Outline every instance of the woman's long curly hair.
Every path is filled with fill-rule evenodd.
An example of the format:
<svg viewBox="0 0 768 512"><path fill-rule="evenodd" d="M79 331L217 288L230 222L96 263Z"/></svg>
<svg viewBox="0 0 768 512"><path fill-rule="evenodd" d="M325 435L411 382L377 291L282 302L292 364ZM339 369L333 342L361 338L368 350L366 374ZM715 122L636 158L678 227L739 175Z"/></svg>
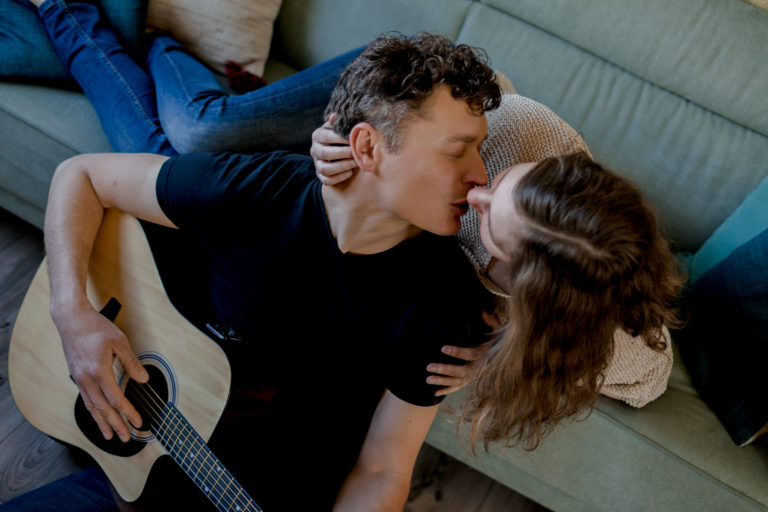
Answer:
<svg viewBox="0 0 768 512"><path fill-rule="evenodd" d="M472 448L480 438L487 449L489 442L500 441L533 449L560 421L591 412L613 349L615 329L622 328L634 336L643 335L647 344L658 351L666 348L661 326L676 327L676 313L671 306L684 281L652 207L634 184L599 165L583 152L542 160L515 185L512 200L523 223L509 267L508 321L487 353L477 381L468 396L462 418L470 420Z"/></svg>

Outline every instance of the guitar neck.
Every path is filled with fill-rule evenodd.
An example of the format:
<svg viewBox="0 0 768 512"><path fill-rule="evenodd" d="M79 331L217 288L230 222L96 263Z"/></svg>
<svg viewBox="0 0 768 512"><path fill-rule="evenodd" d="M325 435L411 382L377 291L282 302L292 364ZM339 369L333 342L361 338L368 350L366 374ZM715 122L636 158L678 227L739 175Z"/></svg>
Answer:
<svg viewBox="0 0 768 512"><path fill-rule="evenodd" d="M202 438L176 408L173 404L165 403L162 416L151 422L151 428L155 436L169 454L221 512L262 512L261 509L223 465L208 447Z"/></svg>

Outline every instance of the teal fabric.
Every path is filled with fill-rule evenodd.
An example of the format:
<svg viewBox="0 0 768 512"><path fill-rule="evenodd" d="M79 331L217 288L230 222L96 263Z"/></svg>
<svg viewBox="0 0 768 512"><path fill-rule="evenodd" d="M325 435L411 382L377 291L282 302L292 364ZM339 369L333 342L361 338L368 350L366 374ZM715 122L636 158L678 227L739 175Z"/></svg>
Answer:
<svg viewBox="0 0 768 512"><path fill-rule="evenodd" d="M493 8L510 14L609 62L634 75L657 85L739 124L768 136L768 116L766 112L765 85L768 81L768 54L764 51L768 46L768 14L738 0L646 0L622 1L619 8L615 0L480 0ZM762 102L762 108L754 108L758 102Z"/></svg>
<svg viewBox="0 0 768 512"><path fill-rule="evenodd" d="M737 445L743 445L768 423L768 411L765 394L765 369L768 365L768 223L764 223L762 232L735 249L724 259L705 272L686 293L684 302L689 321L685 328L673 335L691 375L693 384L704 400L714 411Z"/></svg>
<svg viewBox="0 0 768 512"><path fill-rule="evenodd" d="M27 0L1 0L0 5L0 55L4 55L0 62L0 77L26 80L64 82L74 85L74 81L51 44L37 13L37 9ZM128 49L135 55L139 55L142 35L144 31L147 5L148 0L102 0L101 5L106 17L114 27Z"/></svg>
<svg viewBox="0 0 768 512"><path fill-rule="evenodd" d="M768 227L768 178L766 178L707 240L693 256L690 262L690 282L694 283L703 275L718 263L724 260L737 248L751 239Z"/></svg>

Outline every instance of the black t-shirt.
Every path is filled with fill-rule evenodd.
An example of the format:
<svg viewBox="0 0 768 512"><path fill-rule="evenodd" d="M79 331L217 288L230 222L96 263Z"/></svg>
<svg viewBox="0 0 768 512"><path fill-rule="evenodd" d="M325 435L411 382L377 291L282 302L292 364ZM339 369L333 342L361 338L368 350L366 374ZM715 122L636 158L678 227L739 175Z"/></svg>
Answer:
<svg viewBox="0 0 768 512"><path fill-rule="evenodd" d="M236 386L255 379L275 385L274 418L270 435L289 445L310 440L313 456L286 445L270 452L272 467L291 473L301 463L331 498L354 463L380 397L386 388L406 402L425 407L440 402L433 395L436 388L426 383L427 363L451 360L439 351L444 344L471 345L485 341L486 327L482 322L481 311L488 308L488 296L453 238L423 233L379 254L361 256L341 253L330 228L312 162L308 157L282 152L242 155L224 153L183 155L166 161L157 180L157 197L164 212L179 228L196 233L212 253L211 285L213 306L220 321L247 335L249 350L230 357ZM285 463L292 455L306 460ZM277 469L264 478L276 478Z"/></svg>

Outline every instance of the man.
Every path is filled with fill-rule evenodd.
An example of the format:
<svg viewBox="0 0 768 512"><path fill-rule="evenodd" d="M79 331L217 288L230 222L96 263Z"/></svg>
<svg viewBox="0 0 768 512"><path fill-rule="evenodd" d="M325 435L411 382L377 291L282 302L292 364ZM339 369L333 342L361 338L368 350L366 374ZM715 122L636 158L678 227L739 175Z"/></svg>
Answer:
<svg viewBox="0 0 768 512"><path fill-rule="evenodd" d="M233 362L233 387L267 383L276 390L265 421L256 432L251 424L221 424L214 435L222 444L217 453L267 510L297 510L299 506L344 510L402 510L407 496L413 463L438 407L433 388L426 384L426 365L436 359L443 344L468 345L485 341L480 308L487 296L453 240L436 235L455 235L468 208L467 191L488 182L479 152L487 131L484 111L497 107L500 94L489 67L473 50L427 34L412 38L398 36L378 38L344 71L328 108L337 113L336 126L349 140L359 171L343 188L318 184L310 158L281 152L254 155L194 154L171 158L153 154L80 155L59 165L51 185L45 230L52 286L51 313L60 332L68 363L86 404L106 438L114 432L125 441L130 433L125 420L137 426L141 418L119 389L112 373L112 357L117 356L131 377L142 382L146 377L123 334L92 308L83 292L89 253L105 208L118 208L146 221L195 234L212 253L211 288L216 320L249 340ZM225 441L234 432L251 434L249 439L235 447Z"/></svg>

